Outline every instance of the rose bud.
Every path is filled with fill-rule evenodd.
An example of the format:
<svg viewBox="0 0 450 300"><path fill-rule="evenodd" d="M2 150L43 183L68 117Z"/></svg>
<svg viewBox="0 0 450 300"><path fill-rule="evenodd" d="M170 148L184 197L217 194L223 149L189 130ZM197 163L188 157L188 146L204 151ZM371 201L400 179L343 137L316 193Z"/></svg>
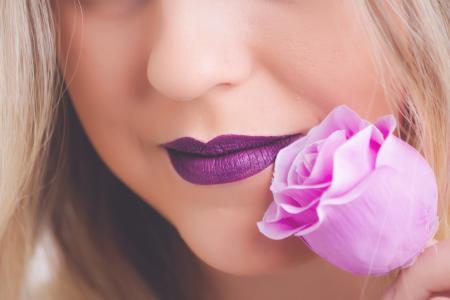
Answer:
<svg viewBox="0 0 450 300"><path fill-rule="evenodd" d="M347 106L341 105L334 108L321 123L310 129L307 134L279 151L275 160L271 189L274 199L257 225L260 232L269 238L278 240L293 236L299 237L319 256L345 271L361 275L382 275L396 268L404 268L411 265L433 237L438 227L437 204L437 186L434 172L423 156L409 144L394 135L397 120L391 115L382 116L373 124L361 118Z"/></svg>

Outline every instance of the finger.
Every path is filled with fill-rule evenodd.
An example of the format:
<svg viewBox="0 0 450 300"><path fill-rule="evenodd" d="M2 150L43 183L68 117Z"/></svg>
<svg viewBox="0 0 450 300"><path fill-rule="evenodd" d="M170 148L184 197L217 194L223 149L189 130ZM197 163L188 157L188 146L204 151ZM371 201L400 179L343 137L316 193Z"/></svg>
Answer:
<svg viewBox="0 0 450 300"><path fill-rule="evenodd" d="M429 299L430 300L444 300L442 299L449 300L450 298L450 291L446 291L448 292L440 293L432 293Z"/></svg>
<svg viewBox="0 0 450 300"><path fill-rule="evenodd" d="M402 269L396 281L391 286L383 298L387 300L428 300L434 294L439 295L439 293L445 295L446 292L450 291L450 239L435 243L431 243L417 259L413 265L405 269Z"/></svg>

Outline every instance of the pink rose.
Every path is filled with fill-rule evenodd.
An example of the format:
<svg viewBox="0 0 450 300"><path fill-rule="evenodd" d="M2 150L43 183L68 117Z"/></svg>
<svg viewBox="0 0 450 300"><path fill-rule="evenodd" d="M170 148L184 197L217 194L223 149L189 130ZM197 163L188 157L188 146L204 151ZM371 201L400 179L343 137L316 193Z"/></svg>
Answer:
<svg viewBox="0 0 450 300"><path fill-rule="evenodd" d="M424 158L411 146L393 134L396 124L395 118L391 115L382 116L373 124L361 118L345 105L340 105L331 111L321 123L309 130L308 134L279 151L274 164L274 173L270 188L275 198L257 225L260 232L271 239L280 240L292 235L300 238L318 255L342 269L355 274L370 275L382 275L396 268L410 266L424 249L428 241L432 239L438 227L437 204L437 187L434 172Z"/></svg>

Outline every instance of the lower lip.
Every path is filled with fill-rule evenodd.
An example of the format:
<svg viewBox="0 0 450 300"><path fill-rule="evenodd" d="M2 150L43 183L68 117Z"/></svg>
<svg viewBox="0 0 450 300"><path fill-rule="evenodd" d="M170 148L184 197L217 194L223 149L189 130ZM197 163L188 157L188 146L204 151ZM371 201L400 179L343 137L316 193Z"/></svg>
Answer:
<svg viewBox="0 0 450 300"><path fill-rule="evenodd" d="M248 149L219 156L207 157L196 154L192 154L166 149L169 154L170 160L177 173L185 180L194 184L207 185L227 183L241 180L254 175L262 171L274 162L277 154L280 150L304 135L296 135L256 148Z"/></svg>

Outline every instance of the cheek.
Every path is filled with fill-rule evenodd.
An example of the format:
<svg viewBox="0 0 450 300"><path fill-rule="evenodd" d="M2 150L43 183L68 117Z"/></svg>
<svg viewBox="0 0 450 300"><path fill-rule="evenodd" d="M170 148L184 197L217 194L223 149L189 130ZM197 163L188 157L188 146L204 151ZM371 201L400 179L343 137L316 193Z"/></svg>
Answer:
<svg viewBox="0 0 450 300"><path fill-rule="evenodd" d="M384 93L378 80L371 56L371 44L362 28L356 21L357 17L350 3L346 1L318 1L313 4L310 10L306 7L302 7L302 11L295 9L284 14L285 18L258 24L264 33L260 39L260 54L276 77L282 79L289 90L293 91L306 103L312 103L319 107L318 111L328 111L338 104L348 104L363 115L372 119L389 110ZM325 5L321 10L319 5Z"/></svg>
<svg viewBox="0 0 450 300"><path fill-rule="evenodd" d="M138 136L132 126L141 103L145 98L149 88L146 76L146 62L149 51L148 39L144 39L148 26L135 22L130 22L126 24L106 22L85 15L83 21L78 11L63 6L59 11L60 22L57 27L60 32L59 36L58 63L65 79L72 102L82 125L92 144L102 159L115 174L126 183L139 182L140 178L148 184L148 178L143 176L143 171L147 166L148 159L143 153Z"/></svg>
<svg viewBox="0 0 450 300"><path fill-rule="evenodd" d="M61 21L57 27L60 32L60 36L58 56L59 63L70 90L77 102L90 101L89 105L95 109L97 105L103 110L107 110L115 118L125 115L148 93L149 86L146 76L146 68L148 56L150 50L149 39L141 38L148 35L148 24L142 24L145 17L133 22L108 22L88 16L83 17L75 11L66 8L61 11L60 16Z"/></svg>
<svg viewBox="0 0 450 300"><path fill-rule="evenodd" d="M132 190L169 220L180 220L182 205L173 205L182 197L170 193L174 186L169 184L168 163L165 152L144 146L136 132L135 124L145 124L145 120L136 120L141 104L146 99L149 86L146 75L146 69L148 53L148 39L143 39L143 28L149 28L140 24L135 24L136 28L111 28L111 23L107 29L102 22L98 23L86 16L82 23L80 15L70 10L61 10L61 22L57 27L61 32L58 53L58 63L65 79L72 103L82 126L96 152L111 172Z"/></svg>

